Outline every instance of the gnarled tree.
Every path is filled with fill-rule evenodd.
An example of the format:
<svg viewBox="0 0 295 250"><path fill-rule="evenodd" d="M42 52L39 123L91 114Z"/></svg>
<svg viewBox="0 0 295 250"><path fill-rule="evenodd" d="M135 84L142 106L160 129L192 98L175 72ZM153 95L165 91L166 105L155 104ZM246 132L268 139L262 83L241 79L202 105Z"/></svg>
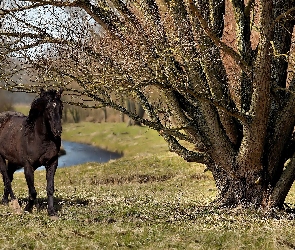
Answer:
<svg viewBox="0 0 295 250"><path fill-rule="evenodd" d="M1 35L12 40L10 49L36 67L45 78L62 82L69 93L76 97L75 101L82 105L78 98L90 100L97 105L108 106L127 114L133 119L156 130L168 142L170 150L178 154L188 161L204 163L212 173L219 191L219 203L234 206L242 204L269 207L282 207L286 196L295 178L295 166L293 134L295 119L295 111L294 74L288 74L288 68L292 63L290 58L295 4L293 0L247 0L132 0L128 1L120 0L75 0L71 1L27 0L18 4L2 5L1 14L5 25L2 26ZM141 104L148 116L144 119L129 111L121 101L123 96L130 96ZM234 44L227 43L224 22L231 16L234 21ZM38 17L42 11L51 17L46 22ZM254 30L258 35L258 40L253 40ZM21 88L14 85L9 88ZM33 10L35 15L29 14Z"/></svg>

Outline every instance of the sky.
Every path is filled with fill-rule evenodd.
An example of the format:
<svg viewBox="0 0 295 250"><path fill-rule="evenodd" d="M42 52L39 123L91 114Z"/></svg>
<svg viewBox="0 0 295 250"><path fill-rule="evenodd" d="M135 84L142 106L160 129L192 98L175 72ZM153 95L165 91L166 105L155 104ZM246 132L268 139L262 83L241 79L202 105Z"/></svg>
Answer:
<svg viewBox="0 0 295 250"><path fill-rule="evenodd" d="M73 41L87 37L87 29L80 28L79 24L85 20L89 27L94 27L95 22L84 12L76 8L63 8L51 6L45 6L43 7L39 7L32 9L19 12L13 17L9 15L5 17L2 27L5 31L12 30L16 32L29 32L35 34L45 32L55 38L60 38ZM19 0L12 1L10 0L0 0L0 8L8 9L14 3L20 3ZM49 48L48 45L39 46L31 49L30 54L41 54ZM21 46L34 43L36 39L27 38L22 40L16 45Z"/></svg>

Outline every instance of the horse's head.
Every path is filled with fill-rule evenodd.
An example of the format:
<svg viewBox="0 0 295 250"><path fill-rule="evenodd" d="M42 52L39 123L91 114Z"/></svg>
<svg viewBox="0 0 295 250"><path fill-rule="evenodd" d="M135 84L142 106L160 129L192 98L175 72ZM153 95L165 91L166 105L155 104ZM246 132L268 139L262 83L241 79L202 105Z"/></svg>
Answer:
<svg viewBox="0 0 295 250"><path fill-rule="evenodd" d="M44 114L50 126L51 131L55 138L56 137L60 137L62 132L62 122L61 124L62 116L62 111L63 105L61 99L61 95L63 91L62 89L58 91L53 90L45 91L41 90L40 98L45 98L47 101L44 112Z"/></svg>
<svg viewBox="0 0 295 250"><path fill-rule="evenodd" d="M35 120L37 119L35 118L42 116L44 117L46 122L49 126L52 133L54 137L58 137L61 136L62 130L62 126L61 122L62 116L62 111L63 105L61 99L61 95L63 91L62 89L58 91L54 90L51 90L45 91L41 89L40 97L34 100L32 104L30 112L28 117L31 122Z"/></svg>

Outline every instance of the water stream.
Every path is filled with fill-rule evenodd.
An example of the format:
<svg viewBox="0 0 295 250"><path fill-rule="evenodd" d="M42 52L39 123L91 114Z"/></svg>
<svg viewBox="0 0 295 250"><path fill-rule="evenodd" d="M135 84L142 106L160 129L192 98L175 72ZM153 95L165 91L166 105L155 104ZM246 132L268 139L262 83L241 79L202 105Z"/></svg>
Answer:
<svg viewBox="0 0 295 250"><path fill-rule="evenodd" d="M102 163L107 162L113 159L117 159L121 157L123 155L113 152L112 152L105 150L86 144L66 141L63 141L62 144L66 152L66 154L59 157L59 162L58 167L66 167L80 164L88 162L98 162Z"/></svg>
<svg viewBox="0 0 295 250"><path fill-rule="evenodd" d="M85 163L88 162L95 162L104 163L109 161L113 159L117 159L121 157L122 157L122 155L118 153L112 152L105 150L86 144L66 141L62 141L62 145L66 152L66 154L59 157L58 163L58 167L67 167ZM41 170L46 168L43 166L38 168L38 170ZM23 171L23 169L21 169L17 171Z"/></svg>

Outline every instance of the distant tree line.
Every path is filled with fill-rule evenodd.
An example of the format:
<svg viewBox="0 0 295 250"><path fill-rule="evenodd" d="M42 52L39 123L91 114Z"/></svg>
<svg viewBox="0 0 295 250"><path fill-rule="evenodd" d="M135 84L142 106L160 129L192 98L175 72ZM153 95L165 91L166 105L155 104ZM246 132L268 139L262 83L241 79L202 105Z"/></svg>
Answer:
<svg viewBox="0 0 295 250"><path fill-rule="evenodd" d="M95 122L126 122L127 126L141 125L141 123L130 118L118 111L111 108L105 107L100 108L96 109L85 108L73 105L65 104L63 111L63 122L68 123L66 122L71 122L78 123L82 121ZM135 113L143 118L145 113L141 105L130 99L125 100L126 109L130 111Z"/></svg>
<svg viewBox="0 0 295 250"><path fill-rule="evenodd" d="M0 112L11 110L14 110L13 104L11 98L10 99L7 95L7 91L1 90L0 91Z"/></svg>

